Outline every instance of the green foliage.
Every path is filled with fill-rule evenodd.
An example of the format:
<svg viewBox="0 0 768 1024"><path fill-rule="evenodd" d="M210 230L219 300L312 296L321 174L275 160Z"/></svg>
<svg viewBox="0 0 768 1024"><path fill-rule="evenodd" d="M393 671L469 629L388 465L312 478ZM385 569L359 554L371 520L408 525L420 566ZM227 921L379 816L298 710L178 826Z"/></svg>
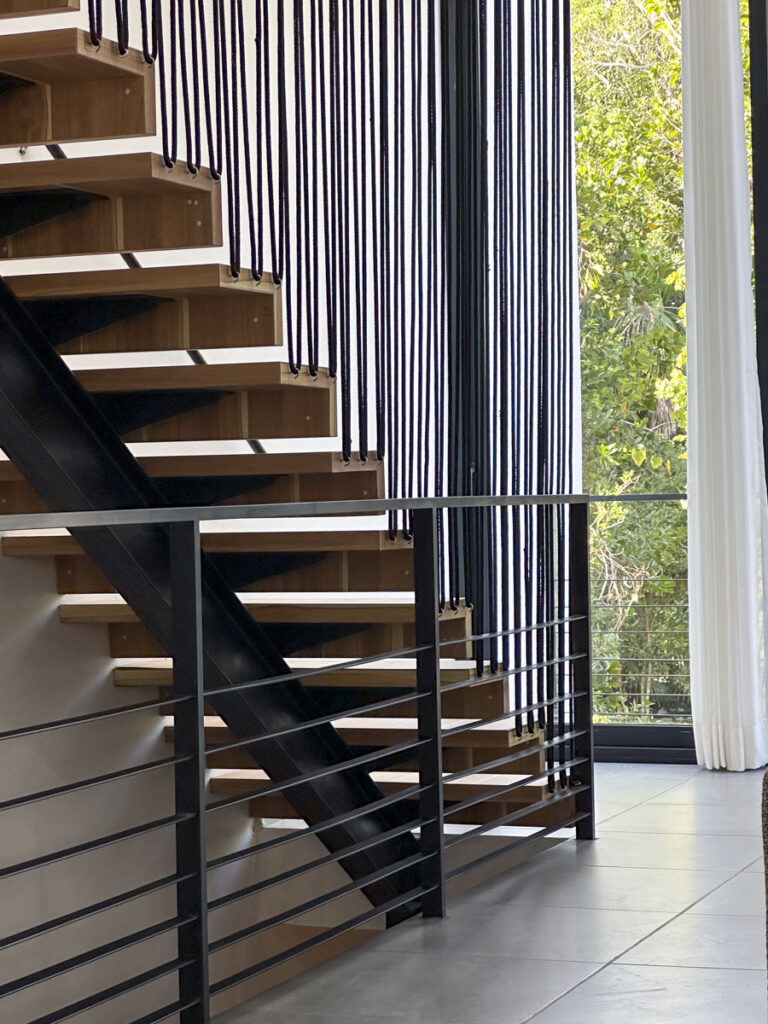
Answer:
<svg viewBox="0 0 768 1024"><path fill-rule="evenodd" d="M680 0L574 0L573 15L581 301L584 489L598 495L685 492L687 464L687 403L685 373L685 280L683 240L682 118ZM596 505L592 536L595 589L595 677L598 717L616 717L619 721L645 720L654 716L687 714L687 546L685 509L681 502L638 504L624 503Z"/></svg>

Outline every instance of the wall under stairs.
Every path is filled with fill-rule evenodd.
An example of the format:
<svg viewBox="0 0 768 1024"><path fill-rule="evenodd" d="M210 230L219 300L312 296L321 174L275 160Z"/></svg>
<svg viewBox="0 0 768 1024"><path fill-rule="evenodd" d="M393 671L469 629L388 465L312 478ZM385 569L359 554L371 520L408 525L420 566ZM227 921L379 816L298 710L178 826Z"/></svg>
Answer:
<svg viewBox="0 0 768 1024"><path fill-rule="evenodd" d="M3 693L1 729L29 722L31 700L36 720L47 720L125 705L124 695L112 685L113 663L102 626L80 626L76 631L59 621L52 562L48 559L0 558L0 683ZM174 836L167 831L130 840L123 849L109 848L25 875L0 880L3 936L174 873ZM169 756L162 717L154 711L7 743L0 764L0 801L115 769L115 764L147 762ZM172 812L173 773L164 770L53 801L5 813L0 841L0 868ZM149 926L175 914L175 893L170 889L23 944L0 950L0 985L61 959ZM89 991L115 983L173 955L177 937L173 933L83 968L70 976L30 988L2 1002L1 1021L12 1024L34 1019ZM342 886L349 877L332 865L293 882L290 897L277 889L217 915L216 932L232 931L261 915L267 916L298 900ZM243 804L218 814L209 833L211 857L278 835L274 827L265 832ZM217 1012L251 997L303 969L363 940L366 935L355 933L317 949L300 964L295 962L221 996L214 1005ZM251 857L212 875L211 897L254 883L288 865ZM363 897L355 895L317 912L300 927L286 928L283 939L287 947L309 936L313 923L326 928L369 907ZM110 1021L134 1016L172 999L175 980L169 980L109 1005ZM227 955L226 973L255 962L255 949L247 944ZM316 858L325 850L310 837L291 851L292 864ZM104 1007L76 1018L84 1024L105 1024ZM135 700L151 699L153 690L138 691Z"/></svg>

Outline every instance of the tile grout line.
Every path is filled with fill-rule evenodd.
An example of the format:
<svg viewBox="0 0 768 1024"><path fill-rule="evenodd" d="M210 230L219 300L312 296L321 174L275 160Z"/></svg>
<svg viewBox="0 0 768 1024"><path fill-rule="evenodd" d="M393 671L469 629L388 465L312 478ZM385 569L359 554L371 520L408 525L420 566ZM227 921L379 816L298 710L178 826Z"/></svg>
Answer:
<svg viewBox="0 0 768 1024"><path fill-rule="evenodd" d="M660 792L641 800L637 803L631 805L596 823L596 827L599 827L630 811L633 811L647 803L676 789L683 785L687 784L693 776L693 775L680 782L676 783L668 788L664 789Z"/></svg>
<svg viewBox="0 0 768 1024"><path fill-rule="evenodd" d="M690 911L694 907L737 878L747 872L754 862L753 861L705 894L696 899L688 906L681 911L675 914L665 923L654 929L641 939L632 944L609 961L602 965L594 972L527 1018L519 1024L528 1024L553 1006L604 971L608 967L616 965L619 959L627 955L630 951L649 939ZM663 967L665 966L676 967L681 965L655 965ZM630 966L644 966L646 965L631 964Z"/></svg>

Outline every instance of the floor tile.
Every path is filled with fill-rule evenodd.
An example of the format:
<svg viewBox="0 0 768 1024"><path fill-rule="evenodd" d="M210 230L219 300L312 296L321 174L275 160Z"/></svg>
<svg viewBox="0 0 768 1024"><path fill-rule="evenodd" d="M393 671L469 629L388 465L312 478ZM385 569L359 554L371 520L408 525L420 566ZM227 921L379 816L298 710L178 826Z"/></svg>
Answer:
<svg viewBox="0 0 768 1024"><path fill-rule="evenodd" d="M754 771L744 773L704 772L684 782L679 786L669 789L653 798L657 803L687 803L692 802L714 804L754 804L759 806L762 791L763 771Z"/></svg>
<svg viewBox="0 0 768 1024"><path fill-rule="evenodd" d="M214 1024L284 1024L284 1021L276 1011L257 1010L252 1006L245 1008L239 1008L228 1013L214 1017ZM332 1024L339 1020L339 1016L335 1015L308 1013L291 1013L290 1024ZM372 1016L362 1014L357 1017L359 1024L392 1024L400 1019L391 1017Z"/></svg>
<svg viewBox="0 0 768 1024"><path fill-rule="evenodd" d="M514 903L529 903L541 906L598 909L654 911L676 913L684 910L733 877L731 871L691 871L578 864L569 871L542 870L543 862L539 859L463 896L460 904L489 904L499 907Z"/></svg>
<svg viewBox="0 0 768 1024"><path fill-rule="evenodd" d="M762 844L758 836L708 836L704 841L693 835L674 835L622 833L598 830L598 840L579 843L572 839L544 854L542 860L550 861L552 870L564 870L578 863L622 867L640 867L682 870L728 871L734 875L748 866L760 855Z"/></svg>
<svg viewBox="0 0 768 1024"><path fill-rule="evenodd" d="M765 917L765 880L758 872L743 872L720 887L700 901L689 912L693 914L714 915L735 915Z"/></svg>
<svg viewBox="0 0 768 1024"><path fill-rule="evenodd" d="M763 772L736 774L706 772L697 766L597 765L596 774L598 840L593 843L570 840L479 889L451 901L448 920L425 922L414 918L369 943L216 1020L216 1024L420 1024L688 1024L759 1024L766 1020L764 873L759 811Z"/></svg>
<svg viewBox="0 0 768 1024"><path fill-rule="evenodd" d="M596 820L598 824L607 821L636 807L642 805L641 801L632 800L620 801L621 800L611 801L598 797L596 804Z"/></svg>
<svg viewBox="0 0 768 1024"><path fill-rule="evenodd" d="M519 1024L596 971L600 965L585 963L564 963L553 971L551 962L465 955L453 961L436 954L403 955L371 950L370 945L365 952L319 968L304 977L299 985L286 986L265 995L250 1016L222 1016L215 1024L284 1024L287 1020L304 1023L300 1014L309 1014L306 1024L326 1024L322 1016L316 1023L310 1015L322 1009L327 1020L363 1022L395 1021L402 1024Z"/></svg>
<svg viewBox="0 0 768 1024"><path fill-rule="evenodd" d="M403 953L416 952L438 952L458 962L464 954L561 961L574 960L604 963L616 957L669 920L673 912L658 912L571 908L556 908L522 903L500 908L469 902L454 907L447 921L425 923L416 920L391 931L379 941L382 948Z"/></svg>
<svg viewBox="0 0 768 1024"><path fill-rule="evenodd" d="M762 918L753 916L709 916L686 913L671 922L624 955L619 962L645 965L734 969L763 971L766 967L765 936L765 923Z"/></svg>
<svg viewBox="0 0 768 1024"><path fill-rule="evenodd" d="M530 1019L530 1024L675 1024L722 1024L725 1020L742 1024L762 1024L767 1016L765 975L758 971L707 970L680 968L639 967L612 965L604 969L546 1010Z"/></svg>
<svg viewBox="0 0 768 1024"><path fill-rule="evenodd" d="M653 834L739 835L758 836L762 835L762 822L759 804L708 804L696 802L673 804L650 802L630 809L604 822L602 831L639 832Z"/></svg>
<svg viewBox="0 0 768 1024"><path fill-rule="evenodd" d="M637 804L652 799L661 799L667 794L689 783L687 779L667 779L650 777L642 778L633 778L629 776L617 776L613 778L598 774L596 778L596 794L598 803L602 800Z"/></svg>
<svg viewBox="0 0 768 1024"><path fill-rule="evenodd" d="M672 765L664 764L598 763L595 768L597 778L608 778L612 780L623 778L658 778L678 780L691 778L703 774L705 770L697 765Z"/></svg>

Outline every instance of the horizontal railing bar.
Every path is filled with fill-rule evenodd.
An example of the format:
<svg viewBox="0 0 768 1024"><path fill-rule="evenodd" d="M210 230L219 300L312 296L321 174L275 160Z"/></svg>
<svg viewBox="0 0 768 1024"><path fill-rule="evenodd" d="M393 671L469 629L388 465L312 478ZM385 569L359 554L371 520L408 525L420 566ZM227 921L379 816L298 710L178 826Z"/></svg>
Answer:
<svg viewBox="0 0 768 1024"><path fill-rule="evenodd" d="M48 933L106 911L163 890L195 876L189 873L170 875L80 909L0 939L0 951L12 946Z"/></svg>
<svg viewBox="0 0 768 1024"><path fill-rule="evenodd" d="M298 830L289 835L284 836L216 858L208 862L207 868L211 870L248 857L271 850L310 835L315 835L353 820L418 795L424 791L427 787L416 784L400 792L389 795L364 806L323 821L316 825Z"/></svg>
<svg viewBox="0 0 768 1024"><path fill-rule="evenodd" d="M638 580L629 578L609 577L591 577L591 583L606 582L612 582L623 583L634 586L643 585L648 583L665 582L689 582L687 577L677 577L656 576Z"/></svg>
<svg viewBox="0 0 768 1024"><path fill-rule="evenodd" d="M679 493L637 494L609 495L590 495L588 498L589 503L606 503L645 502L662 502L687 500L688 496L684 491Z"/></svg>
<svg viewBox="0 0 768 1024"><path fill-rule="evenodd" d="M167 1005L140 1018L131 1022L131 1024L159 1024L170 1017L178 1014L199 1004L200 998L196 998L183 1001L180 1000L174 1003Z"/></svg>
<svg viewBox="0 0 768 1024"><path fill-rule="evenodd" d="M479 677L469 677L468 679L449 684L441 688L441 692L445 693L455 690L476 686L483 683L490 683L555 665L569 663L589 657L586 652L582 652L534 663L513 669L507 669L489 676ZM555 702L565 699L569 696L565 695L564 697L556 698Z"/></svg>
<svg viewBox="0 0 768 1024"><path fill-rule="evenodd" d="M399 659L420 653L428 648L422 645L375 655L352 661L340 662L314 669L300 670L263 680L255 680L234 685L205 690L203 695L207 698L219 695L225 695L238 692L321 675L340 670L347 671L385 660Z"/></svg>
<svg viewBox="0 0 768 1024"><path fill-rule="evenodd" d="M0 531L30 530L60 528L112 527L136 525L162 525L174 522L203 522L244 519L308 518L349 514L377 515L392 511L405 511L423 509L471 509L484 507L585 505L590 500L586 495L557 494L549 495L418 497L395 499L367 499L223 506L201 506L24 514L0 515Z"/></svg>
<svg viewBox="0 0 768 1024"><path fill-rule="evenodd" d="M508 813L491 822L485 823L474 827L469 831L456 836L446 843L446 850L458 845L465 841L486 833L496 828L504 827L512 824L519 819L560 802L573 797L576 790L569 789L551 795L535 803ZM590 786L578 787L579 792L590 790ZM559 828L564 827L562 823L555 827Z"/></svg>
<svg viewBox="0 0 768 1024"><path fill-rule="evenodd" d="M280 793L287 789L293 788L333 774L380 760L393 755L423 746L429 741L425 740L414 740L395 745L356 757L315 771L309 772L268 788L242 796L230 797L210 804L206 807L206 811L213 811L247 801Z"/></svg>
<svg viewBox="0 0 768 1024"><path fill-rule="evenodd" d="M607 712L601 713L601 717L605 717L611 720L623 717L630 718L637 722L638 716L644 719L652 719L661 724L679 724L683 723L687 724L692 722L692 715L685 712L666 711L649 711L645 712L638 710L631 712ZM644 721L636 723L639 725L650 724ZM610 724L610 722L605 723L601 722L597 724ZM610 747L611 744L604 744Z"/></svg>
<svg viewBox="0 0 768 1024"><path fill-rule="evenodd" d="M642 663L646 662L665 663L674 664L687 663L691 659L682 657L678 658L657 657L648 655L641 657L614 657L610 655L593 655L593 661L609 661L622 664L638 662Z"/></svg>
<svg viewBox="0 0 768 1024"><path fill-rule="evenodd" d="M43 983L133 946L181 927L196 919L188 916L169 919L69 958L0 986L0 1000L32 986Z"/></svg>
<svg viewBox="0 0 768 1024"><path fill-rule="evenodd" d="M166 758L94 777L78 782L68 784L5 801L0 802L0 811L16 808L45 800L95 787L107 783L143 774L160 768L174 766L190 760L189 756L179 756Z"/></svg>
<svg viewBox="0 0 768 1024"><path fill-rule="evenodd" d="M597 607L593 612L593 616L612 607L625 607L629 610L640 609L672 609L683 610L689 607L687 602L685 603L671 603L667 604L645 603L631 603L627 606L617 605L613 606L607 605L597 605Z"/></svg>
<svg viewBox="0 0 768 1024"><path fill-rule="evenodd" d="M424 823L416 820L378 834L337 851L287 870L271 877L212 900L208 904L208 912L213 912L238 901L256 894L329 864L341 862L348 857L374 847L379 844L410 832Z"/></svg>
<svg viewBox="0 0 768 1024"><path fill-rule="evenodd" d="M239 748L267 740L279 738L336 721L341 718L345 719L423 699L426 694L415 692L384 700L341 712L337 711L301 723L288 729L257 735L206 749L206 757L226 751Z"/></svg>
<svg viewBox="0 0 768 1024"><path fill-rule="evenodd" d="M518 850L540 839L559 831L572 828L580 822L590 817L587 811L570 817L559 823L539 829L534 833L528 836L521 837L515 841L489 852L450 871L446 875L446 882L465 872L476 868L500 855ZM489 831L493 828L504 827L497 823L489 827L481 826L483 832ZM453 847L456 843L450 843L447 848ZM465 837L461 836L459 841Z"/></svg>
<svg viewBox="0 0 768 1024"><path fill-rule="evenodd" d="M623 672L593 671L591 676L596 677L614 678L618 679L625 678L647 678L647 673L639 672ZM690 673L675 673L662 671L651 673L656 676L662 676L667 679L674 678L686 679L690 678Z"/></svg>
<svg viewBox="0 0 768 1024"><path fill-rule="evenodd" d="M128 979L60 1009L33 1020L30 1024L59 1024L114 999L192 965L195 961L191 958L170 961Z"/></svg>
<svg viewBox="0 0 768 1024"><path fill-rule="evenodd" d="M643 693L634 691L614 690L595 690L593 694L603 696L616 696L618 695L630 697L652 697L662 699L672 699L681 700L690 699L690 694L681 693L667 693L657 692Z"/></svg>
<svg viewBox="0 0 768 1024"><path fill-rule="evenodd" d="M178 704L190 700L187 696L173 698L161 699L113 708L101 711L18 728L0 732L0 741L21 738L63 728L80 725L107 719L144 710L150 710Z"/></svg>
<svg viewBox="0 0 768 1024"><path fill-rule="evenodd" d="M271 928L317 909L334 901L424 862L435 855L418 853L396 862L310 900L225 936L211 943L209 949L212 954Z"/></svg>
<svg viewBox="0 0 768 1024"><path fill-rule="evenodd" d="M491 761L454 772L443 776L443 785L474 774L480 774L493 768L505 765L546 750L552 749L569 742L586 734L586 729L565 733L555 738L532 747L527 747L523 750Z"/></svg>
<svg viewBox="0 0 768 1024"><path fill-rule="evenodd" d="M329 929L320 935L311 938L289 949L212 984L210 990L213 995L246 981L270 969L313 949L319 945L391 912L419 898L432 889L425 890L423 886L412 888L406 893Z"/></svg>
<svg viewBox="0 0 768 1024"><path fill-rule="evenodd" d="M648 630L592 630L592 637L634 636L647 636ZM658 633L662 633L666 636L688 636L688 630L658 630L653 626L653 637ZM629 606L634 608L634 605Z"/></svg>
<svg viewBox="0 0 768 1024"><path fill-rule="evenodd" d="M444 817L459 813L474 806L505 795L514 791L543 781L562 772L586 762L588 758L580 757L559 764L534 775L526 777L513 783L500 787L490 788L482 793L455 804L444 805Z"/></svg>
<svg viewBox="0 0 768 1024"><path fill-rule="evenodd" d="M486 640L500 639L504 637L528 633L533 631L585 620L586 615L568 616L525 626L490 632L441 641L438 646L442 648L464 643Z"/></svg>
<svg viewBox="0 0 768 1024"><path fill-rule="evenodd" d="M189 814L174 815L137 826L46 855L0 869L0 879L20 874L30 870L50 865L97 849L101 849L125 840L189 820L195 815Z"/></svg>

